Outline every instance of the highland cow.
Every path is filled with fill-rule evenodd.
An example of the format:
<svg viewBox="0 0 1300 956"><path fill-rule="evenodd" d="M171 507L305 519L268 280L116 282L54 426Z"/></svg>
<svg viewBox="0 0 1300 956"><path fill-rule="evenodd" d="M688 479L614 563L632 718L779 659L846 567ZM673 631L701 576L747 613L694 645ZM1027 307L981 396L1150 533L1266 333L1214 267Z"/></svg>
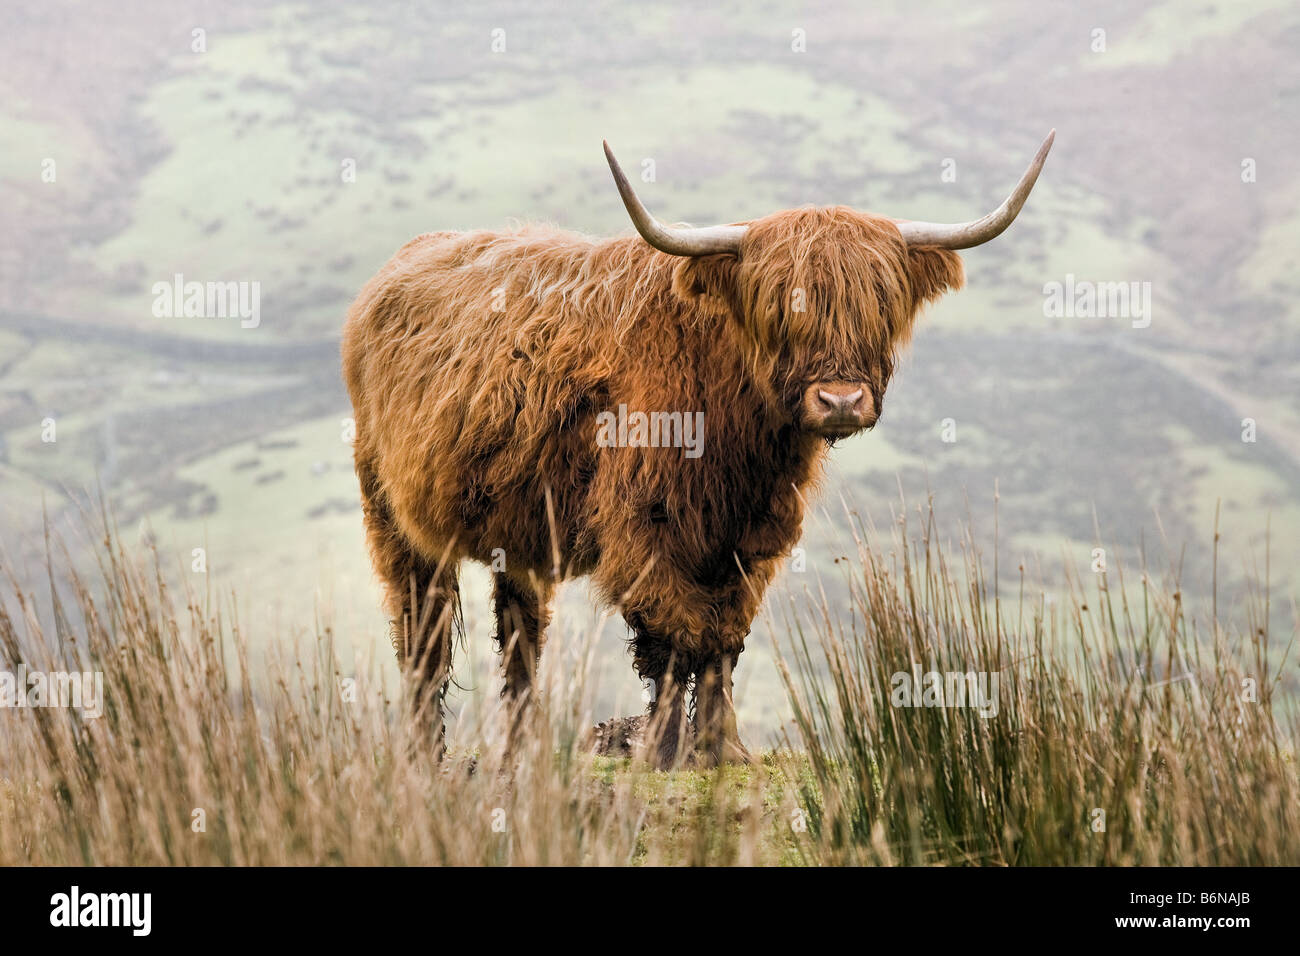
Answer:
<svg viewBox="0 0 1300 956"><path fill-rule="evenodd" d="M518 715L529 701L557 581L589 574L601 598L622 611L636 671L650 688L646 757L661 767L693 754L704 764L748 758L737 732L732 675L765 589L799 536L805 499L833 442L876 425L896 358L925 303L963 284L963 265L954 250L976 246L999 235L1018 214L1046 158L1053 132L1003 206L978 221L952 225L896 220L838 207L784 210L750 222L702 228L664 226L645 210L606 145L608 165L640 237L595 239L536 225L505 232L431 232L406 243L364 288L349 312L343 343L343 368L356 419L355 457L370 551L385 588L398 658L415 683L417 704L443 748L442 697L450 676L459 561L473 559L493 568L496 640L503 656L504 694ZM691 457L671 442L609 442L609 414L700 415L700 453Z"/></svg>

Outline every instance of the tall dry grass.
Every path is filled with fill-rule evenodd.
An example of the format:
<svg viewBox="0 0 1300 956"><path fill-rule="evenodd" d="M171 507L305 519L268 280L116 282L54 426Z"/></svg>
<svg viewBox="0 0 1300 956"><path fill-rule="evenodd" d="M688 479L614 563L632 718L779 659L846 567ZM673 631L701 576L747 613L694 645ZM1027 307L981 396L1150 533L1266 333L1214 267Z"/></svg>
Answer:
<svg viewBox="0 0 1300 956"><path fill-rule="evenodd" d="M92 588L64 566L48 624L13 572L0 611L0 669L103 672L106 701L104 716L89 720L73 708L0 709L0 864L620 864L941 863L945 864L1300 863L1294 714L1276 700L1277 670L1258 619L1242 635L1217 626L1196 631L1176 590L1147 579L1124 590L1114 572L1087 596L1077 581L1053 608L1040 597L1000 602L972 546L953 568L926 526L920 542L858 535L845 610L796 598L777 616L794 727L788 740L752 767L659 773L587 753L584 740L591 724L584 667L543 669L543 696L515 750L505 748L506 714L483 704L460 725L449 757L436 765L406 724L404 703L385 692L381 672L338 660L328 627L305 643L254 656L238 623L203 596L171 589L156 557L132 556L112 532L104 535L99 580ZM998 716L985 719L969 708L896 708L889 703L893 674L917 669L999 674ZM1244 678L1256 680L1257 700L1242 701Z"/></svg>
<svg viewBox="0 0 1300 956"><path fill-rule="evenodd" d="M333 634L324 627L305 645L284 644L265 656L254 654L237 622L194 593L173 593L156 555L131 556L115 534L107 534L96 588L63 568L69 606L56 599L48 628L13 574L8 576L10 612L0 600L0 670L102 672L107 705L94 720L71 708L0 709L0 864L175 865L409 864L528 865L668 863L739 864L780 861L789 852L774 813L762 810L772 798L770 774L759 771L666 774L625 772L626 762L594 757L583 746L593 720L584 701L583 670L549 669L542 705L529 714L522 745L505 748L506 713L488 704L462 719L454 744L472 743L434 763L425 739L409 726L405 701L389 698L378 670L367 673L335 657Z"/></svg>
<svg viewBox="0 0 1300 956"><path fill-rule="evenodd" d="M1278 699L1284 661L1269 658L1267 589L1248 596L1242 629L1224 628L1217 619L1217 594L1201 620L1189 613L1174 569L1159 584L1145 566L1126 585L1123 567L1115 564L1086 584L1070 574L1058 600L1028 591L1022 566L1016 601L1002 600L974 541L966 539L956 559L937 546L933 513L921 513L918 536L901 527L884 555L854 515L849 516L856 548L847 610L833 614L826 599L789 603L783 616L790 663L781 662L802 749L800 799L809 816L805 858L820 863L1042 865L1294 865L1300 861L1300 795L1294 749L1299 727L1293 700ZM898 673L998 675L998 713L988 718L972 707L895 707Z"/></svg>

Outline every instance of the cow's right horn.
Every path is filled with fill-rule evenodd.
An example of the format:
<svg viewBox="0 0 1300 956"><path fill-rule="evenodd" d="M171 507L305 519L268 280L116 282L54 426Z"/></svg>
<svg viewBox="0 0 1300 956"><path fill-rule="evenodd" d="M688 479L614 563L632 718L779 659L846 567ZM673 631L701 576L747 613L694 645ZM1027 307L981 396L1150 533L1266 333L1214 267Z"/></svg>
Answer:
<svg viewBox="0 0 1300 956"><path fill-rule="evenodd" d="M738 254L747 227L742 225L722 225L707 227L668 227L651 215L638 198L612 152L608 143L604 142L604 150L617 187L632 221L642 238L654 248L671 255L689 257L723 253Z"/></svg>

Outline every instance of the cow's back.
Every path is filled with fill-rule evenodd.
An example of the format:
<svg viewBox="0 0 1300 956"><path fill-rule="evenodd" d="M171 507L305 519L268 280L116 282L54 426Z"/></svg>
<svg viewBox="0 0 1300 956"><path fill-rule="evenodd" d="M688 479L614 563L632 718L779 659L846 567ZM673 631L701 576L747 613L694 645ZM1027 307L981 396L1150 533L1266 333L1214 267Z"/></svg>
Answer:
<svg viewBox="0 0 1300 956"><path fill-rule="evenodd" d="M580 488L584 453L595 428L582 427L608 373L610 319L582 288L595 244L581 237L552 230L526 229L515 232L429 233L406 243L363 289L350 309L343 337L343 371L356 416L357 473L385 497L402 532L423 551L436 552L454 538L466 554L479 558L517 535L520 522L535 522L544 488Z"/></svg>

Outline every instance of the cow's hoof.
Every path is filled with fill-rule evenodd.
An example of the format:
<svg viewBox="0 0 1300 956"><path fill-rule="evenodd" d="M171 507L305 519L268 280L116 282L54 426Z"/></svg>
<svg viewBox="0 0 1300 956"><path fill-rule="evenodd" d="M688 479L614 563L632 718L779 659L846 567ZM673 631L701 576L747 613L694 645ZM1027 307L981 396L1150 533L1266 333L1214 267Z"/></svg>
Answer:
<svg viewBox="0 0 1300 956"><path fill-rule="evenodd" d="M753 765L758 763L738 739L726 740L719 745L701 745L694 752L692 761L694 766L700 768L713 768L724 764Z"/></svg>
<svg viewBox="0 0 1300 956"><path fill-rule="evenodd" d="M642 757L654 769L662 771L670 771L680 769L689 766L692 758L692 746L689 735L685 740L662 739L653 749L646 747Z"/></svg>

